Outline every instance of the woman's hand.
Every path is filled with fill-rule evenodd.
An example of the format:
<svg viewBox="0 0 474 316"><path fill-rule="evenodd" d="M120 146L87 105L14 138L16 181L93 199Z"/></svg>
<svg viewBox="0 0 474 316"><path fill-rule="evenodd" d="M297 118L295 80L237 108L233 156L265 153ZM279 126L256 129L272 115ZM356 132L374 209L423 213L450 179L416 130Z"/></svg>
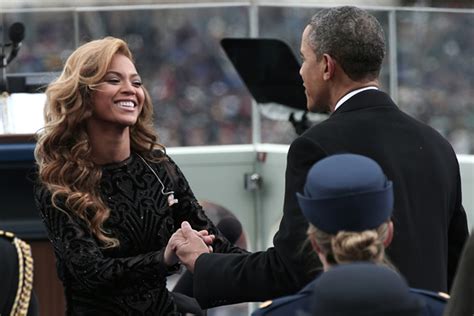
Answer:
<svg viewBox="0 0 474 316"><path fill-rule="evenodd" d="M194 269L194 262L200 254L212 252L212 244L216 236L209 234L207 230L203 230L199 231L193 230L188 222L184 221L181 226L171 237L165 249L164 257L165 263L169 266L176 264L179 260L192 272Z"/></svg>

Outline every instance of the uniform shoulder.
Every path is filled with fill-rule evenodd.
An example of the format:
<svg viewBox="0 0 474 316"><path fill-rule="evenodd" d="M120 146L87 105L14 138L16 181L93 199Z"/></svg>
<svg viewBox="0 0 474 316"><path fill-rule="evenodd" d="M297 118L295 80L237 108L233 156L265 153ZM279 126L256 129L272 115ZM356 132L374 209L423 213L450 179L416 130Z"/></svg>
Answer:
<svg viewBox="0 0 474 316"><path fill-rule="evenodd" d="M411 288L410 291L415 294L424 298L426 298L438 301L442 303L446 303L450 297L449 294L442 292L435 292L427 290L414 288Z"/></svg>
<svg viewBox="0 0 474 316"><path fill-rule="evenodd" d="M8 248L15 248L17 252L27 252L22 257L23 259L27 259L31 257L31 248L29 244L18 237L13 233L8 231L0 230L0 241L1 241L3 245L9 244Z"/></svg>
<svg viewBox="0 0 474 316"><path fill-rule="evenodd" d="M6 240L11 241L15 238L15 234L11 232L5 231L0 229L0 238Z"/></svg>
<svg viewBox="0 0 474 316"><path fill-rule="evenodd" d="M300 315L306 315L308 312L310 306L310 302L313 291L314 283L316 281L312 281L306 286L296 294L292 295L285 296L261 303L260 308L253 312L251 316L261 316L263 315L273 316Z"/></svg>
<svg viewBox="0 0 474 316"><path fill-rule="evenodd" d="M259 309L258 309L252 313L252 316L271 315L289 315L286 311L291 310L295 310L302 305L304 301L310 297L310 293L298 293L298 294L281 297L273 300L266 301L260 304Z"/></svg>
<svg viewBox="0 0 474 316"><path fill-rule="evenodd" d="M13 233L2 230L0 230L0 275L4 275L3 273L6 271L10 271L11 267L15 266L17 263L17 250L18 252L16 241L18 240Z"/></svg>
<svg viewBox="0 0 474 316"><path fill-rule="evenodd" d="M16 251L15 246L13 243L14 238L15 240L15 236L13 233L2 230L0 230L0 258L3 258L0 261L4 261L6 262L10 260L9 257L15 257ZM7 263L2 263L5 264Z"/></svg>

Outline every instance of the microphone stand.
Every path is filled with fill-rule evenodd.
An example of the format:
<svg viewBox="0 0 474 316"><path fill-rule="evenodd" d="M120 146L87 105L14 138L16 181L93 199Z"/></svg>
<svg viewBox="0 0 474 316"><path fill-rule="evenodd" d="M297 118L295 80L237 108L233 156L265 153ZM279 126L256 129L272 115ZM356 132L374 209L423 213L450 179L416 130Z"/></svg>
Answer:
<svg viewBox="0 0 474 316"><path fill-rule="evenodd" d="M0 83L0 93L5 92L3 91L8 91L7 81L6 74L7 58L5 52L5 47L9 45L3 45L2 43L1 47L1 51L0 56L1 60L1 64L0 66L2 70L2 75Z"/></svg>
<svg viewBox="0 0 474 316"><path fill-rule="evenodd" d="M9 96L8 89L8 85L6 73L7 59L5 52L5 47L9 46L9 44L1 44L1 51L0 56L1 62L0 67L2 71L2 75L0 79L0 134L9 134L7 103L8 97Z"/></svg>
<svg viewBox="0 0 474 316"><path fill-rule="evenodd" d="M24 36L24 26L21 22L16 22L10 26L9 31L9 37L11 42L6 44L1 44L1 52L0 56L1 60L2 76L0 80L0 122L2 130L0 132L6 133L10 133L10 128L8 120L8 110L7 103L9 95L9 91L8 82L6 74L6 68L9 63L15 58L21 45L21 41L23 40ZM10 54L6 58L5 47L11 46Z"/></svg>

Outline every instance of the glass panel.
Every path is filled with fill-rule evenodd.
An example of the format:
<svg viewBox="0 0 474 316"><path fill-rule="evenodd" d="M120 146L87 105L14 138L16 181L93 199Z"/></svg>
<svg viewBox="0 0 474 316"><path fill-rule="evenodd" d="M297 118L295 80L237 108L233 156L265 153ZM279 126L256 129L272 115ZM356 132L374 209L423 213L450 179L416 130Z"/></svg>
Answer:
<svg viewBox="0 0 474 316"><path fill-rule="evenodd" d="M318 8L298 7L261 7L259 10L259 36L263 38L276 38L285 41L290 47L299 61L300 59L300 46L301 36L304 29L312 16L317 12ZM262 118L262 142L289 144L297 135L292 124L283 118L279 121L270 118L264 111ZM382 66L382 70L380 78L382 90L389 92L388 38L386 40L387 46L387 53ZM387 37L388 35L388 13L379 11L370 11L379 21L384 29ZM311 116L316 122L325 118L320 116Z"/></svg>
<svg viewBox="0 0 474 316"><path fill-rule="evenodd" d="M422 121L432 126L448 139L458 154L474 154L474 108L473 104L474 94L473 86L474 70L474 61L473 57L474 45L474 21L473 14L426 12L397 12L399 94L399 104L402 109Z"/></svg>
<svg viewBox="0 0 474 316"><path fill-rule="evenodd" d="M220 46L219 40L225 37L249 37L248 7L227 7L225 8L207 8L148 10L136 10L105 12L80 12L80 40L84 41L109 35L124 38L129 44L134 53L138 69L154 101L156 125L163 143L168 146L212 145L223 144L239 144L251 142L251 100L247 91Z"/></svg>
<svg viewBox="0 0 474 316"><path fill-rule="evenodd" d="M135 53L139 68L153 97L156 109L156 124L165 145L172 146L215 144L235 144L251 142L251 97L219 45L219 40L224 37L249 37L248 7L222 7L218 8L189 8L158 10L136 10L105 12L79 12L80 42L108 35L125 37ZM473 56L474 20L471 13L452 13L409 11L397 11L397 38L399 82L399 105L405 111L436 128L451 142L457 153L473 153L474 108L472 102ZM7 74L56 72L75 47L74 12L69 11L41 12L6 12L1 15L1 34L5 41L8 37L8 27L16 21L25 24L25 37L18 55L6 69ZM287 42L298 59L301 33L307 22L317 8L259 7L259 37L279 38ZM292 126L286 119L278 120L262 117L262 142L289 143L296 135ZM386 56L382 70L381 79L383 89L389 91L389 55ZM388 34L387 11L373 11Z"/></svg>

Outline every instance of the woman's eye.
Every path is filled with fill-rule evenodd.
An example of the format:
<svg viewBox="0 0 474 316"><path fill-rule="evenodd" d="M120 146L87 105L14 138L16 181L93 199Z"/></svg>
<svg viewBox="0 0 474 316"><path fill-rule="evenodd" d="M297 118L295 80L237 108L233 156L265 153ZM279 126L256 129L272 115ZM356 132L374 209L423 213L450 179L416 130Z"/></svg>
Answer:
<svg viewBox="0 0 474 316"><path fill-rule="evenodd" d="M132 84L137 87L140 87L144 84L140 81L133 81Z"/></svg>
<svg viewBox="0 0 474 316"><path fill-rule="evenodd" d="M110 78L105 80L107 83L116 84L120 83L120 80L116 78Z"/></svg>

